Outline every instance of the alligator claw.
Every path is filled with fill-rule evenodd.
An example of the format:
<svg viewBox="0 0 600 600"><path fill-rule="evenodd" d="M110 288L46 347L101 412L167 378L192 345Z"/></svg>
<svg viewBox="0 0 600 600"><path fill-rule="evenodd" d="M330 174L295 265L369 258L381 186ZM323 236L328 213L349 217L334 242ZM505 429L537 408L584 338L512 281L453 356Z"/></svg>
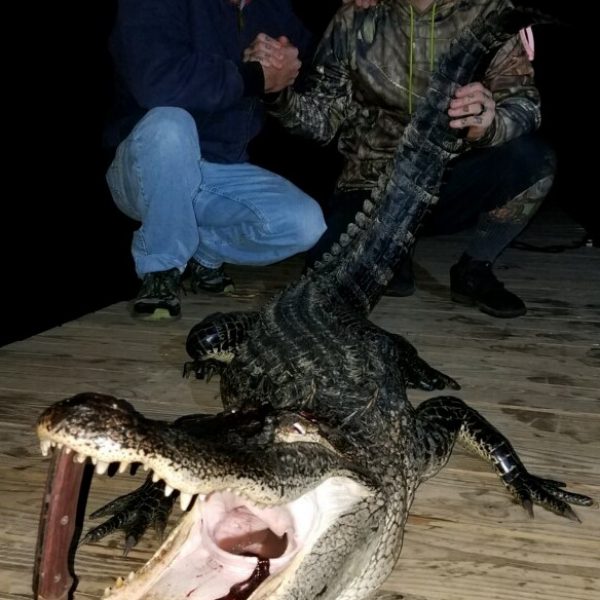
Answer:
<svg viewBox="0 0 600 600"><path fill-rule="evenodd" d="M139 539L132 535L128 535L126 538L125 545L123 551L123 556L126 557L131 549L136 546L139 540Z"/></svg>
<svg viewBox="0 0 600 600"><path fill-rule="evenodd" d="M118 530L122 530L125 536L124 556L136 545L146 532L149 527L153 525L158 537L162 538L174 500L175 493L168 497L164 497L164 482L153 483L149 478L142 486L130 493L119 497L92 513L89 518L96 518L108 515L113 515L100 525L87 531L81 540L80 544L95 542Z"/></svg>
<svg viewBox="0 0 600 600"><path fill-rule="evenodd" d="M192 373L196 373L198 361L186 361L183 366L182 377L185 378L189 378Z"/></svg>
<svg viewBox="0 0 600 600"><path fill-rule="evenodd" d="M533 504L529 498L524 498L521 502L521 504L523 508L527 513L529 517L533 519L534 518L533 505Z"/></svg>

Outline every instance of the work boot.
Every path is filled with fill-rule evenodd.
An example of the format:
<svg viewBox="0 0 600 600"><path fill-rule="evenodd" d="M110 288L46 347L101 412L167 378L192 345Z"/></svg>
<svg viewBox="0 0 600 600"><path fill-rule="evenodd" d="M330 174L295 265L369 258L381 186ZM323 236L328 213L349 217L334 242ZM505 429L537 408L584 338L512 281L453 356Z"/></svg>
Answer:
<svg viewBox="0 0 600 600"><path fill-rule="evenodd" d="M196 293L201 290L216 293L232 293L234 289L233 279L225 273L222 265L216 268L205 267L194 259L191 259L188 264L190 280L190 287L192 292Z"/></svg>
<svg viewBox="0 0 600 600"><path fill-rule="evenodd" d="M488 261L480 261L473 259L464 253L458 262L450 268L450 277L451 299L458 303L477 306L484 313L501 318L512 318L526 314L526 307L524 303L519 297L505 289L503 284L496 278L492 271L492 263Z"/></svg>
<svg viewBox="0 0 600 600"><path fill-rule="evenodd" d="M143 278L141 287L137 297L134 302L132 312L133 316L145 320L155 320L174 319L180 317L181 307L179 294L181 275L179 269L174 268L164 271L147 273Z"/></svg>
<svg viewBox="0 0 600 600"><path fill-rule="evenodd" d="M416 289L412 260L411 256L407 256L402 262L396 270L392 279L388 285L384 293L385 296L396 297L405 297L413 295Z"/></svg>

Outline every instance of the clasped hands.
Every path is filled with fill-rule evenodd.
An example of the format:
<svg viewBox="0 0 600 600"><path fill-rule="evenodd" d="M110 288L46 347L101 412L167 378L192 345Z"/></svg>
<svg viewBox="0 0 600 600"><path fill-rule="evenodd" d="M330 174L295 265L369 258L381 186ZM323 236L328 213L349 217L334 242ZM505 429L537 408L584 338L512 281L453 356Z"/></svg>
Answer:
<svg viewBox="0 0 600 600"><path fill-rule="evenodd" d="M300 70L301 62L298 57L298 49L284 36L273 38L261 32L244 52L243 61L258 61L262 66L265 82L265 93L277 92L293 84ZM451 118L449 126L454 129L466 129L466 140L475 141L483 137L494 121L496 112L496 104L490 90L485 87L481 82L474 82L457 89L448 109L448 114ZM378 0L353 0L357 7L366 8L375 4Z"/></svg>
<svg viewBox="0 0 600 600"><path fill-rule="evenodd" d="M277 92L293 84L300 70L301 62L298 58L298 49L284 36L273 38L261 32L244 52L243 57L244 62L256 61L261 64L265 81L265 93ZM377 4L378 0L344 0L344 3L353 2L358 9L368 8Z"/></svg>
<svg viewBox="0 0 600 600"><path fill-rule="evenodd" d="M298 49L284 36L273 38L261 32L244 52L243 57L244 62L255 61L259 62L262 66L265 83L265 93L277 92L293 84L300 70L301 62L298 57Z"/></svg>

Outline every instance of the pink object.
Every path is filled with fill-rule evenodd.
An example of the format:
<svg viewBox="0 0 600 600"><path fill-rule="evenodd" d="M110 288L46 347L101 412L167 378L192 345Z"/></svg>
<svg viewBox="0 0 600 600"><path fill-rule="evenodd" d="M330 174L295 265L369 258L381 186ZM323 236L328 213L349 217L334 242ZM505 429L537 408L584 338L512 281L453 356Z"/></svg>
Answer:
<svg viewBox="0 0 600 600"><path fill-rule="evenodd" d="M528 27L519 31L520 38L529 60L532 61L535 55L535 49L533 32L531 27Z"/></svg>

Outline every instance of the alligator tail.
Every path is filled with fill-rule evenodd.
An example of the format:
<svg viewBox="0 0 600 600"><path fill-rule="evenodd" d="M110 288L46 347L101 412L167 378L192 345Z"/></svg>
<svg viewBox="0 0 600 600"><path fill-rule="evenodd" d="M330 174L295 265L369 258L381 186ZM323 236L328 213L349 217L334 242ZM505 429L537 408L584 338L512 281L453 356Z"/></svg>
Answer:
<svg viewBox="0 0 600 600"><path fill-rule="evenodd" d="M457 38L433 75L428 92L404 133L389 172L382 174L379 184L347 230L315 266L309 277L335 303L343 303L367 314L379 300L398 265L413 243L420 224L436 202L443 174L448 161L467 148L461 133L450 128L447 109L456 89L470 82L491 59L495 51L522 27L538 22L554 22L563 17L564 8L540 1L525 1L516 6L514 2L507 2L505 8L478 19Z"/></svg>

